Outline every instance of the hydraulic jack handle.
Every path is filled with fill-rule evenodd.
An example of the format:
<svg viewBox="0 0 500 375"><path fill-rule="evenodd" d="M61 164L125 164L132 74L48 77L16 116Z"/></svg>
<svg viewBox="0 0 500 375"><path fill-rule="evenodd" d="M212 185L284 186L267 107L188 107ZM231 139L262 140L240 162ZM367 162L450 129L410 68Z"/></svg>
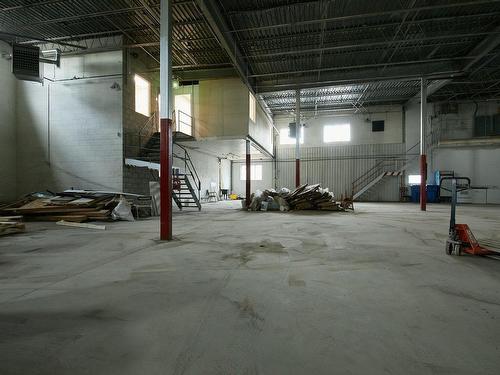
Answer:
<svg viewBox="0 0 500 375"><path fill-rule="evenodd" d="M451 180L452 184L451 189L449 189L442 187L441 188L447 191L451 191L451 210L450 223L449 232L450 234L454 232L456 222L455 218L457 199L457 193L460 191L469 190L471 182L469 177L454 177L448 176L450 177L442 177L440 180L440 187L443 180ZM460 188L457 187L457 181L460 180L468 181L466 185Z"/></svg>

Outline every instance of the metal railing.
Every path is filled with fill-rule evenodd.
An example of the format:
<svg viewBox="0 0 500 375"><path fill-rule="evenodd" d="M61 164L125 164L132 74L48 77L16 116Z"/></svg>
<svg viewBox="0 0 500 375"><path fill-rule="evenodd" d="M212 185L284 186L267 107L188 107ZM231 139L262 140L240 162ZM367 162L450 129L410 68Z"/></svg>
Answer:
<svg viewBox="0 0 500 375"><path fill-rule="evenodd" d="M384 173L392 170L397 172L402 171L412 162L418 158L419 152L414 153L411 151L420 146L420 140L407 150L406 151L406 157L403 158L399 157L390 157L377 161L375 165L352 182L352 197L354 195L378 177ZM425 137L428 150L430 150L438 144L439 140L439 129L430 130L432 131Z"/></svg>
<svg viewBox="0 0 500 375"><path fill-rule="evenodd" d="M173 156L176 158L184 161L184 174L191 177L198 192L198 199L201 199L201 180L198 174L187 149L183 146L177 143L176 145L184 151L184 155L182 158L174 153Z"/></svg>
<svg viewBox="0 0 500 375"><path fill-rule="evenodd" d="M399 171L409 162L407 158L388 158L386 159L378 160L374 166L357 178L352 182L352 196L353 196L376 178L383 174L387 172L394 171Z"/></svg>
<svg viewBox="0 0 500 375"><path fill-rule="evenodd" d="M194 136L193 127L193 117L190 115L180 110L176 110L176 116L174 116L174 129L179 132L192 136Z"/></svg>
<svg viewBox="0 0 500 375"><path fill-rule="evenodd" d="M154 111L141 128L138 133L139 141L139 148L143 148L143 141L145 135L147 140L155 133L158 132L158 127L159 123L158 112Z"/></svg>

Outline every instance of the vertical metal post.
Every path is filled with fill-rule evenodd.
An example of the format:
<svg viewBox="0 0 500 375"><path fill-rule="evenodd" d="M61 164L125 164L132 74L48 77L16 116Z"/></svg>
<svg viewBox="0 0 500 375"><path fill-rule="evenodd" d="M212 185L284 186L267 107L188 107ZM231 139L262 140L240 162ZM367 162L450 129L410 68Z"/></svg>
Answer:
<svg viewBox="0 0 500 375"><path fill-rule="evenodd" d="M426 193L427 169L426 154L426 132L427 110L427 83L426 79L422 77L421 80L421 100L420 123L420 173L421 177L420 190L420 207L422 211L426 211L426 202L427 198Z"/></svg>
<svg viewBox="0 0 500 375"><path fill-rule="evenodd" d="M171 53L172 31L171 0L161 0L160 50L160 199L161 203L160 212L160 240L172 240L172 126L172 76Z"/></svg>
<svg viewBox="0 0 500 375"><path fill-rule="evenodd" d="M296 92L296 97L295 120L295 135L296 139L295 156L295 181L296 187L300 186L300 138L301 132L300 109L300 88Z"/></svg>
<svg viewBox="0 0 500 375"><path fill-rule="evenodd" d="M251 163L250 146L250 142L247 138L246 143L246 196L246 207L249 208L251 203L250 199L251 193Z"/></svg>
<svg viewBox="0 0 500 375"><path fill-rule="evenodd" d="M457 182L455 178L452 179L451 194L451 209L450 224L449 233L451 234L455 227L456 219L456 214L457 194Z"/></svg>

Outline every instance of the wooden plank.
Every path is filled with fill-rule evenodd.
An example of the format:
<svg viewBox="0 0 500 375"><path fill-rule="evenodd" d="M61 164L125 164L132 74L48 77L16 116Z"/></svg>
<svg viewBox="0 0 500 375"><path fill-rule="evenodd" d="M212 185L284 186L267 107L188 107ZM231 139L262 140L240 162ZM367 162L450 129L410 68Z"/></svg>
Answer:
<svg viewBox="0 0 500 375"><path fill-rule="evenodd" d="M0 222L10 222L21 221L23 218L23 216L0 216Z"/></svg>
<svg viewBox="0 0 500 375"><path fill-rule="evenodd" d="M25 226L23 223L13 222L0 222L0 237L1 235L5 235L23 232L25 231Z"/></svg>
<svg viewBox="0 0 500 375"><path fill-rule="evenodd" d="M107 228L103 225L99 225L84 223L79 223L69 222L62 220L55 223L58 225L73 227L77 227L91 229L105 230Z"/></svg>
<svg viewBox="0 0 500 375"><path fill-rule="evenodd" d="M62 221L60 220L71 222L76 222L80 223L88 220L88 216L86 215L43 215L45 216L40 216L32 218L35 220L46 221Z"/></svg>

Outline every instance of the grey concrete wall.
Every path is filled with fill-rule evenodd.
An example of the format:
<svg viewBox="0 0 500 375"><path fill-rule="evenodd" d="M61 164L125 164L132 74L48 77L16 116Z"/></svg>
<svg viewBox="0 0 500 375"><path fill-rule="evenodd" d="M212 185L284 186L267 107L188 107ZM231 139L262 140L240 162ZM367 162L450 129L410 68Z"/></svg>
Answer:
<svg viewBox="0 0 500 375"><path fill-rule="evenodd" d="M8 202L16 198L16 131L15 116L16 84L16 79L11 72L11 61L6 58L2 58L2 54L6 57L11 53L11 49L9 45L0 40L0 202Z"/></svg>
<svg viewBox="0 0 500 375"><path fill-rule="evenodd" d="M71 188L117 190L122 190L122 90L111 86L122 87L122 56L120 51L99 54L69 57L62 59L60 70L51 66L45 69L46 76L56 81L45 80L44 85L28 82L18 82L17 95L17 195L48 189L56 191ZM104 75L108 77L91 78Z"/></svg>

